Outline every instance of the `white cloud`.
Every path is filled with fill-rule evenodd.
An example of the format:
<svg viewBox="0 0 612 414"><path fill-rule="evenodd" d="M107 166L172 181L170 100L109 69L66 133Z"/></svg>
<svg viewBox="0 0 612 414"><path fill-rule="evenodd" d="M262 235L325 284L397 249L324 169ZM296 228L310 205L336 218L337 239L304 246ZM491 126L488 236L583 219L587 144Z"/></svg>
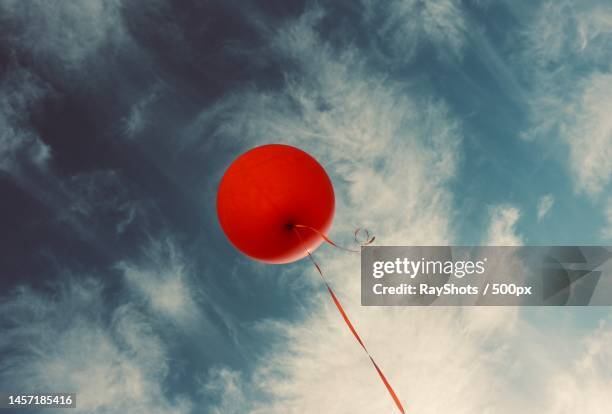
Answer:
<svg viewBox="0 0 612 414"><path fill-rule="evenodd" d="M551 140L559 139L569 150L568 167L573 176L576 192L585 194L596 199L609 185L612 174L612 123L609 114L612 109L612 51L608 46L612 40L612 5L588 0L579 4L567 1L547 1L540 6L525 37L524 60L527 74L534 86L529 104L533 123L532 128L523 135L527 138L544 137Z"/></svg>
<svg viewBox="0 0 612 414"><path fill-rule="evenodd" d="M548 0L538 6L525 33L527 37L529 48L528 52L534 59L533 63L540 69L545 69L546 65L553 64L559 65L558 69L565 70L576 64L587 63L596 67L600 65L608 66L612 53L607 46L612 38L612 8L609 3L601 2L596 0L583 2L576 4L570 0L554 1ZM556 71L548 71L552 75Z"/></svg>
<svg viewBox="0 0 612 414"><path fill-rule="evenodd" d="M122 270L128 286L136 292L144 300L151 310L167 318L180 326L190 328L196 326L203 317L198 306L198 292L190 279L187 264L174 243L167 238L160 241L151 241L149 246L144 251L144 260L138 263L130 262L122 262L117 266Z"/></svg>
<svg viewBox="0 0 612 414"><path fill-rule="evenodd" d="M582 412L596 414L603 414L609 412L609 408L612 404L612 347L612 330L607 322L602 321L597 331L587 337L574 358L563 362L563 366L551 379L546 390L550 401L550 412L560 414Z"/></svg>
<svg viewBox="0 0 612 414"><path fill-rule="evenodd" d="M160 93L161 85L160 83L156 83L146 94L131 107L128 115L122 119L122 132L127 138L132 139L139 135L147 126L150 122L147 118L147 112L152 104L158 99Z"/></svg>
<svg viewBox="0 0 612 414"><path fill-rule="evenodd" d="M436 0L424 2L417 0L395 0L388 2L379 2L371 0L362 0L365 10L365 15L380 37L385 49L391 47L393 59L410 60L419 48L429 45L434 47L439 57L444 59L453 58L461 58L466 41L466 17L461 3L455 0Z"/></svg>
<svg viewBox="0 0 612 414"><path fill-rule="evenodd" d="M495 206L491 209L489 226L485 240L485 245L512 246L519 246L523 244L521 236L516 233L516 225L521 215L520 210L513 206L505 204Z"/></svg>
<svg viewBox="0 0 612 414"><path fill-rule="evenodd" d="M498 338L492 338L492 327L502 325L505 321L503 312L494 312L495 316L486 322L481 320L473 324L472 313L463 315L459 309L432 308L426 309L408 309L362 308L346 294L344 298L351 315L367 344L402 400L408 412L438 413L445 412L471 413L476 412L516 412L521 402L507 396L507 390L513 379L513 375L496 375L501 371L507 372L512 368L514 351L502 344L506 334L501 330ZM308 412L317 408L323 411L345 413L395 412L393 404L368 361L343 324L333 305L327 303L328 298L324 296L318 310L302 325L282 326L282 332L288 336L288 349L274 350L273 357L256 375L258 384L272 395L271 402L253 409L254 413ZM498 348L496 352L484 351L492 345Z"/></svg>
<svg viewBox="0 0 612 414"><path fill-rule="evenodd" d="M26 392L77 392L77 413L187 413L191 408L190 402L182 397L174 399L167 399L163 383L168 374L168 350L154 330L148 317L130 304L124 304L113 310L106 309L103 300L105 293L101 283L92 279L67 278L62 285L55 286L53 297L24 288L18 289L0 302L0 312L3 330L0 340L0 350L5 356L0 364L0 385L6 390Z"/></svg>
<svg viewBox="0 0 612 414"><path fill-rule="evenodd" d="M576 178L576 186L578 190L592 196L600 194L608 185L612 176L612 116L612 73L607 74L595 74L583 81L580 96L570 110L574 120L561 130L570 148L570 167Z"/></svg>
<svg viewBox="0 0 612 414"><path fill-rule="evenodd" d="M249 401L245 395L243 388L244 385L241 373L225 367L214 367L209 372L205 380L202 385L202 392L206 395L218 396L219 400L211 409L210 414L242 414L249 411Z"/></svg>
<svg viewBox="0 0 612 414"><path fill-rule="evenodd" d="M202 280L195 279L202 276L195 273L195 269L185 257L176 242L169 237L149 241L143 248L141 257L120 262L116 267L122 271L125 282L134 302L140 304L159 320L164 329L194 342L205 342L206 346L199 350L203 358L217 359L228 357L228 340L240 348L237 337L237 324L234 318L220 307L212 296L202 286Z"/></svg>
<svg viewBox="0 0 612 414"><path fill-rule="evenodd" d="M553 206L555 199L550 193L546 195L541 197L538 202L537 211L537 215L538 221L542 219L547 216Z"/></svg>

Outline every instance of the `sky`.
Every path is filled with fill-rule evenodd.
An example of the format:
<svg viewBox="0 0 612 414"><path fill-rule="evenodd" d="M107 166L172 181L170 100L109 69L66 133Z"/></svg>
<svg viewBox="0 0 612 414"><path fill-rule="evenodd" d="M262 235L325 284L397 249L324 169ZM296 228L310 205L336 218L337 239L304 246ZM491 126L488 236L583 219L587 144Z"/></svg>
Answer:
<svg viewBox="0 0 612 414"><path fill-rule="evenodd" d="M393 413L395 406L336 311L308 260L286 265L268 265L252 261L235 250L222 233L215 212L216 188L225 169L241 152L266 143L290 143L314 155L328 172L336 192L336 215L329 236L349 245L354 227L367 226L381 245L609 245L612 238L612 6L609 1L412 0L292 1L92 0L87 2L2 0L0 10L0 390L77 392L77 413ZM360 261L354 256L322 245L315 255L369 348L410 413L602 413L612 405L612 311L608 308L456 308L360 307Z"/></svg>

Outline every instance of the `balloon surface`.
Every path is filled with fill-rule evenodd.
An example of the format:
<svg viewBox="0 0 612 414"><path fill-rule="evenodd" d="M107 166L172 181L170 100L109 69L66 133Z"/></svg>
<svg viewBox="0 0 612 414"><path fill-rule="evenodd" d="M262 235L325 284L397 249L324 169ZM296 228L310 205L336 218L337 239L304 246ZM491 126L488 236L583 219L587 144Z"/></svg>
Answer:
<svg viewBox="0 0 612 414"><path fill-rule="evenodd" d="M221 180L217 195L217 213L222 229L233 245L244 254L259 261L276 264L293 262L308 255L306 249L313 251L323 242L323 238L314 231L299 231L294 225L309 226L325 234L332 225L335 204L334 192L330 179L321 165L311 156L298 148L281 144L270 144L254 148L239 156L228 168Z"/></svg>

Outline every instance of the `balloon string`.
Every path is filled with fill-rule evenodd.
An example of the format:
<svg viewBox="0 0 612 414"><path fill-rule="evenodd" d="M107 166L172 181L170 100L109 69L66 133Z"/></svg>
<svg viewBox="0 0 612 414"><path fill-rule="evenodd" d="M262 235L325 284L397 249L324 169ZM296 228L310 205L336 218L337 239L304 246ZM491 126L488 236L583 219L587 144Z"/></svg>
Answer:
<svg viewBox="0 0 612 414"><path fill-rule="evenodd" d="M406 413L396 393L384 374L368 350L349 318L342 305L325 277L320 266L316 261L308 248L304 247L305 250L309 258L315 267L326 287L334 303L349 329L361 347L366 353L398 409L402 414ZM295 225L294 231L301 242L303 240L297 228L310 228L318 233L329 243L338 248L355 252L354 250L350 250L337 245L316 229L301 225ZM372 242L375 239L373 237L368 244ZM355 234L360 230L358 229Z"/></svg>
<svg viewBox="0 0 612 414"><path fill-rule="evenodd" d="M356 250L347 248L339 245L322 232L316 228L309 226L300 224L296 224L292 226L295 228L302 228L310 230L316 233L321 237L329 244L337 248L350 252L356 253L360 253L360 250ZM375 240L375 236L370 236L369 230L362 228L357 228L354 232L354 237L355 241L361 245L369 245ZM361 232L365 232L365 241L359 241L359 235Z"/></svg>

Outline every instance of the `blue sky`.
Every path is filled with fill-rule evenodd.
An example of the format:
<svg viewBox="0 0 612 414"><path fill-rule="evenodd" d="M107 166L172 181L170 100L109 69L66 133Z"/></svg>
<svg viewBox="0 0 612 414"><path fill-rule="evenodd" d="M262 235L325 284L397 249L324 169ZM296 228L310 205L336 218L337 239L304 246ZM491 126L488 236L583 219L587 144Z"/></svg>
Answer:
<svg viewBox="0 0 612 414"><path fill-rule="evenodd" d="M236 252L224 236L215 217L215 190L228 163L248 149L268 142L299 146L316 157L330 174L338 200L331 237L348 244L355 226L368 226L385 245L482 244L609 244L612 239L612 5L604 1L465 1L217 2L121 1L58 2L9 0L0 3L0 191L2 197L0 275L0 389L77 391L79 412L214 413L394 412L392 402L342 322L308 261L278 267L256 263ZM508 308L361 308L359 302L359 260L323 246L316 255L365 340L411 413L602 412L612 404L612 333L609 308L526 309Z"/></svg>

